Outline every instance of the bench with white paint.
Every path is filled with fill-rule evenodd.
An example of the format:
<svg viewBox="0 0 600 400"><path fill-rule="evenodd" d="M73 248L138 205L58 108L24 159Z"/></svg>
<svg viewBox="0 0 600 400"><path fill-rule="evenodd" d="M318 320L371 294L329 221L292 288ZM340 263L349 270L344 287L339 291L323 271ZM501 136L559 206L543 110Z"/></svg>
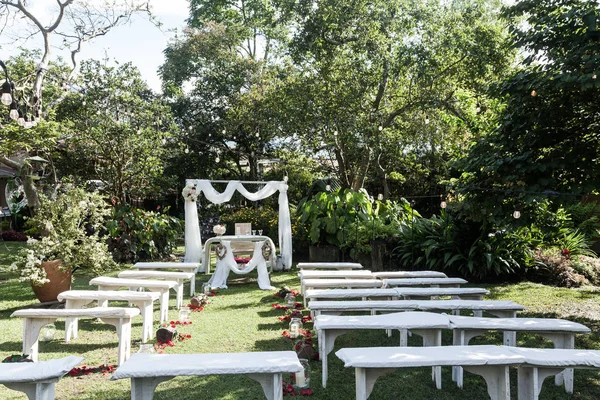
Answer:
<svg viewBox="0 0 600 400"><path fill-rule="evenodd" d="M260 383L267 399L272 400L281 400L283 396L282 377L283 373L295 373L303 370L296 353L292 351L275 351L269 352L198 354L135 354L125 363L116 370L111 380L131 378L131 400L151 400L158 384L178 376L233 375L244 374Z"/></svg>
<svg viewBox="0 0 600 400"><path fill-rule="evenodd" d="M343 348L335 353L344 363L346 367L355 367L356 391L356 400L366 400L370 396L377 378L390 373L399 368L446 366L460 365L467 371L483 377L487 384L487 390L492 400L510 400L510 388L509 367L524 363L525 357L511 352L509 347L497 346L446 346L442 347L390 347L368 348Z"/></svg>
<svg viewBox="0 0 600 400"><path fill-rule="evenodd" d="M373 279L305 279L301 281L301 293L306 293L306 291L310 289L327 288L381 288L383 284L383 280ZM304 297L304 305L306 308L307 299Z"/></svg>
<svg viewBox="0 0 600 400"><path fill-rule="evenodd" d="M442 278L399 278L383 279L384 287L394 287L417 286L447 287L460 287L460 285L468 283L469 282L461 278Z"/></svg>
<svg viewBox="0 0 600 400"><path fill-rule="evenodd" d="M26 362L16 363L0 363L0 383L13 390L22 392L26 394L29 400L54 400L55 396L55 384L66 374L73 368L85 359L84 358L75 356L70 356L59 359L30 363Z"/></svg>
<svg viewBox="0 0 600 400"><path fill-rule="evenodd" d="M335 270L301 270L297 275L302 279L323 279L327 278L348 279L374 279L373 273L368 270L351 270L347 271Z"/></svg>
<svg viewBox="0 0 600 400"><path fill-rule="evenodd" d="M347 270L361 269L364 267L360 263L340 262L302 262L297 264L297 268L302 270L313 269L323 269L330 270L328 269Z"/></svg>
<svg viewBox="0 0 600 400"><path fill-rule="evenodd" d="M118 274L118 278L131 279L152 279L176 281L177 285L174 289L176 293L176 304L177 310L183 306L183 298L184 280L195 280L195 274L191 272L186 272L143 270L133 271L132 269L127 271L123 271Z"/></svg>
<svg viewBox="0 0 600 400"><path fill-rule="evenodd" d="M328 354L333 350L336 338L340 336L355 330L371 329L400 330L400 346L407 346L407 334L409 330L423 338L423 346L441 346L442 329L450 329L450 321L447 315L423 312L409 312L411 311L381 315L369 316L339 316L321 315L316 318L314 326L318 333L319 355L322 362L322 385L326 387L328 372ZM439 389L441 386L441 369L435 367L434 378Z"/></svg>
<svg viewBox="0 0 600 400"><path fill-rule="evenodd" d="M129 358L131 345L131 319L140 314L140 310L136 308L123 308L117 307L111 308L95 307L97 308L77 309L26 309L15 311L10 317L24 318L23 341L22 353L28 355L33 361L37 361L38 357L38 338L41 328L46 325L54 323L57 319L68 318L100 318L104 323L115 326L119 340L118 349L118 363L119 365Z"/></svg>
<svg viewBox="0 0 600 400"><path fill-rule="evenodd" d="M306 291L304 297L309 300L318 300L322 299L337 300L358 299L385 298L396 299L401 297L405 300L410 300L425 299L433 297L446 296L450 296L454 298L466 300L482 300L483 296L489 295L489 291L482 288L433 288L397 287L399 288L375 289L364 288L366 289L311 289Z"/></svg>
<svg viewBox="0 0 600 400"><path fill-rule="evenodd" d="M447 275L445 273L436 271L392 271L376 272L372 275L379 279L394 278L447 278Z"/></svg>
<svg viewBox="0 0 600 400"><path fill-rule="evenodd" d="M469 310L475 312L481 312L485 311L500 318L516 318L516 311L523 311L525 307L511 301L489 300L381 300L359 301L350 300L352 301L310 301L308 306L314 315L326 314L333 315L338 315L344 312L356 312L367 311L374 315L379 311L383 312L406 311L410 310L417 311L428 311L460 313L461 310Z"/></svg>
<svg viewBox="0 0 600 400"><path fill-rule="evenodd" d="M492 400L510 400L510 389L509 366L518 366L518 400L537 400L544 380L548 376L559 374L567 368L600 368L600 351L594 350L560 349L538 349L503 346L481 345L479 346L446 346L442 348L422 347L344 348L335 353L344 362L346 367L354 367L356 371L356 400L367 400L378 377L390 373L399 368L460 365L469 372L482 376L487 384L487 390Z"/></svg>
<svg viewBox="0 0 600 400"><path fill-rule="evenodd" d="M158 292L160 295L159 299L160 305L160 320L163 321L168 320L169 294L169 290L177 287L178 283L175 281L169 281L142 279L132 279L108 277L97 277L90 280L89 285L97 285L99 290L107 291L122 288L128 288L133 291L139 288L145 288L152 292Z"/></svg>
<svg viewBox="0 0 600 400"><path fill-rule="evenodd" d="M557 349L574 349L574 334L585 334L590 333L590 329L582 324L562 319L538 318L482 318L458 316L448 316L453 330L453 345L468 345L471 339L484 334L491 330L503 331L503 341L505 346L516 346L516 332L524 332L535 333L551 341ZM567 369L565 373L556 377L556 384L560 386L564 382L567 393L573 393L573 369ZM453 378L457 383L458 387L462 387L462 371L456 367L453 371Z"/></svg>
<svg viewBox="0 0 600 400"><path fill-rule="evenodd" d="M201 265L201 262L138 262L131 266L131 269L146 270L165 270L173 269L178 270L183 272L187 272L196 274ZM190 296L193 296L195 293L195 279L191 279L190 284Z"/></svg>
<svg viewBox="0 0 600 400"><path fill-rule="evenodd" d="M155 292L114 291L74 290L71 290L60 293L57 297L59 301L65 301L65 309L80 309L96 300L99 307L108 307L108 301L126 301L140 309L143 322L143 329L142 342L146 343L149 338L153 336L153 306L155 301L159 299L160 294ZM78 334L78 318L67 318L65 324L65 341L67 342L72 338L77 338Z"/></svg>
<svg viewBox="0 0 600 400"><path fill-rule="evenodd" d="M589 368L600 368L600 351L594 350L566 349L545 349L523 348L512 347L511 352L525 357L525 362L518 367L518 386L519 400L538 400L543 383L546 377L556 375L558 385L564 374L566 379L566 372L578 368L588 369ZM572 380L571 382L571 394L572 392Z"/></svg>

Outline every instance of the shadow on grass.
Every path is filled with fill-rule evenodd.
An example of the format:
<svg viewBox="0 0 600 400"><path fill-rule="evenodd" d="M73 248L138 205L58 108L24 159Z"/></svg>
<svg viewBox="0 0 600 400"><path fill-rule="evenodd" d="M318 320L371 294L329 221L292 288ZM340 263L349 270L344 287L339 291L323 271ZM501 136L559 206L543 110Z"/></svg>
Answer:
<svg viewBox="0 0 600 400"><path fill-rule="evenodd" d="M280 321L276 322L267 324L258 324L258 329L261 330L270 330L268 331L275 330L279 330L283 331L288 329L288 325L286 322Z"/></svg>

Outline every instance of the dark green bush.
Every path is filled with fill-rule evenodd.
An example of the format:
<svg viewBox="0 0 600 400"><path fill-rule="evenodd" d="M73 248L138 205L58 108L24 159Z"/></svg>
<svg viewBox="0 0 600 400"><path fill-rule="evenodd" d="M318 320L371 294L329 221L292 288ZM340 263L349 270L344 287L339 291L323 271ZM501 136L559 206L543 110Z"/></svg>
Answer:
<svg viewBox="0 0 600 400"><path fill-rule="evenodd" d="M169 257L175 246L176 239L182 232L182 222L177 218L167 215L168 207L159 212L146 211L127 205L121 205L114 208L112 219L106 224L109 236L109 248L117 262L133 262L159 259Z"/></svg>

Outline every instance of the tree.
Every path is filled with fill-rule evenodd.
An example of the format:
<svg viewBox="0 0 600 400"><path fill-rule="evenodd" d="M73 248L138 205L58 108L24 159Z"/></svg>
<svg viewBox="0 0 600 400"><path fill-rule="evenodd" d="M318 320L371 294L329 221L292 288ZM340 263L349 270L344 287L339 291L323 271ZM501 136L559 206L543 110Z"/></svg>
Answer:
<svg viewBox="0 0 600 400"><path fill-rule="evenodd" d="M550 197L561 201L574 198L573 194L596 192L600 184L600 169L598 163L600 152L600 105L597 100L600 93L600 33L598 29L598 1L570 0L523 0L505 10L505 15L511 22L511 32L514 46L525 55L520 69L497 85L494 94L506 102L505 108L496 130L492 134L477 140L458 167L465 170L456 190L465 195L467 212L477 219L498 219L512 214L512 209ZM569 194L561 198L560 193Z"/></svg>
<svg viewBox="0 0 600 400"><path fill-rule="evenodd" d="M130 64L111 66L94 61L82 62L81 75L77 82L80 92L71 94L57 107L57 120L63 123L63 127L69 127L64 144L61 148L61 157L57 164L63 174L74 173L82 180L100 180L104 185L103 190L113 198L123 203L127 203L131 197L146 195L156 189L156 180L162 173L164 166L162 157L172 136L171 132L176 129L170 113L170 108L154 95L142 79L138 70Z"/></svg>
<svg viewBox="0 0 600 400"><path fill-rule="evenodd" d="M335 0L315 2L311 1L298 3L295 13L300 16L299 27L292 43L292 54L303 76L287 89L285 104L290 104L286 128L297 133L313 151L329 153L341 182L357 191L362 187L371 168L375 168L387 197L389 193L385 160L386 150L396 148L396 157L419 145L435 150L444 144L437 130L446 131L446 141L463 140L465 136L479 133L475 115L476 101L489 81L507 69L513 56L504 45L505 32L496 19L498 1L415 2L406 0L384 1L360 1L345 5ZM403 147L398 142L409 143Z"/></svg>
<svg viewBox="0 0 600 400"><path fill-rule="evenodd" d="M99 36L105 35L114 27L128 22L134 14L143 13L151 17L148 1L136 0L108 0L99 5L94 0L56 0L53 19L47 25L39 18L32 13L31 4L23 0L0 0L0 14L11 24L4 24L0 32L8 35L7 26L12 26L17 21L25 21L28 29L23 37L15 37L15 41L25 39L40 35L44 46L40 52L34 53L38 56L31 77L31 94L28 100L24 98L22 100L27 103L26 108L30 111L32 116L51 118L51 110L56 103L62 101L62 96L57 97L43 110L44 88L45 82L51 68L52 52L57 44L53 41L57 38L63 42L57 45L70 49L72 64L70 68L62 70L60 75L55 76L61 81L61 85L65 90L76 74L78 65L76 56L80 51L83 44ZM34 148L35 142L46 133L44 127L31 129L26 136L36 138L32 141L25 140L20 148L11 150L24 152L25 156L18 160L10 159L11 153L0 153L0 162L25 173L30 169L25 161L21 161L27 159L26 153ZM29 176L25 181L25 189L30 207L34 208L39 206L38 191Z"/></svg>

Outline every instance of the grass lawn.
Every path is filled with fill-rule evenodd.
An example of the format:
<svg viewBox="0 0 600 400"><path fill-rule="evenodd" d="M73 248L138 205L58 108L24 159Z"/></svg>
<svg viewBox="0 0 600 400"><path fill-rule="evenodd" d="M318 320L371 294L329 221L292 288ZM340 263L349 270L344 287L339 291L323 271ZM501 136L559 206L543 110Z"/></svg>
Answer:
<svg viewBox="0 0 600 400"><path fill-rule="evenodd" d="M291 349L290 341L280 334L288 326L277 319L285 312L271 308L271 304L282 300L274 297L272 291L259 291L255 275L243 277L231 274L229 289L219 291L204 311L191 313L193 324L182 328L180 332L192 334L192 338L166 349L164 353L192 353L241 352ZM600 349L600 306L597 301L599 292L597 288L563 289L529 283L505 285L485 285L491 292L490 299L511 299L526 306L528 310L520 316L568 318L585 324L592 329L593 334L576 336L576 348ZM437 399L489 399L482 378L466 373L464 389L459 391L451 382L451 368L443 368L443 390L437 391L431 381L431 368L401 370L377 380L371 399L407 399L414 400ZM94 367L103 364L114 364L117 356L117 339L113 327L90 320L82 320L80 324L79 338L68 344L64 344L64 321L57 321L57 332L54 342L40 342L40 359L45 360L75 354L85 356L85 365ZM154 399L265 399L258 383L243 376L177 377L158 386ZM18 281L14 275L0 274L0 334L4 340L0 344L0 358L20 353L23 320L9 318L13 311L36 303L30 287ZM110 381L110 375L91 374L83 377L65 377L57 385L57 399L129 399L130 380ZM354 371L346 368L332 352L329 359L330 370L327 390L321 387L321 368L319 362L312 361L311 387L314 399L354 399ZM556 388L550 378L544 385L540 399L600 399L600 370L576 370L575 375L575 394L567 395L562 388ZM337 338L335 350L344 347L373 346L394 346L398 344L398 331L390 339L381 331L368 331L362 330ZM277 287L285 285L299 290L299 282L295 272L271 274L272 284ZM550 347L550 343L534 335L518 334L519 346ZM0 243L0 264L9 264L11 255L20 244ZM134 323L132 335L132 352L137 351L141 334L141 319L137 318ZM0 400L26 399L25 395L0 386ZM492 334L472 341L472 344L502 343L501 334ZM74 281L73 289L85 289L90 278L81 276ZM511 372L512 394L516 398L516 369ZM175 296L171 296L170 318L175 320L178 313L174 310ZM196 283L199 289L209 276L199 274ZM444 332L444 345L451 344L451 332ZM418 337L412 336L410 345L419 345ZM159 319L157 306L154 320Z"/></svg>

